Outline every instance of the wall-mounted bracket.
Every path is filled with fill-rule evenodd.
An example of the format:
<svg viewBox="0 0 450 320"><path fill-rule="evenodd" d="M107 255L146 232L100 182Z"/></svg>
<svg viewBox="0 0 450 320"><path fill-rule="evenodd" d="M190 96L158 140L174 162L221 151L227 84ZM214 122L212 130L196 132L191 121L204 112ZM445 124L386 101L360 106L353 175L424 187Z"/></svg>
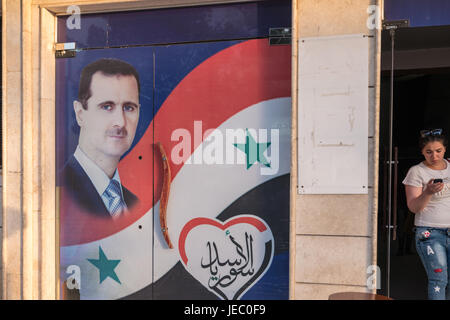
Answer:
<svg viewBox="0 0 450 320"><path fill-rule="evenodd" d="M291 36L292 38L291 31L293 29L286 27L283 27L279 28L270 28L269 31L269 44L272 45L286 45L291 44Z"/></svg>
<svg viewBox="0 0 450 320"><path fill-rule="evenodd" d="M72 58L76 56L76 43L74 42L71 42L67 43L56 43L55 46L55 58Z"/></svg>

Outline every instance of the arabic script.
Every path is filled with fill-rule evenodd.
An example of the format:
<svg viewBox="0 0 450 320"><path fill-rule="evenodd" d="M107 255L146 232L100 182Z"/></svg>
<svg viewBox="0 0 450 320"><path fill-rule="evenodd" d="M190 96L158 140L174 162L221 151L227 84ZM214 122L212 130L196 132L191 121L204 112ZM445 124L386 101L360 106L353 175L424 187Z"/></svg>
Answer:
<svg viewBox="0 0 450 320"><path fill-rule="evenodd" d="M227 231L228 238L231 243L232 249L224 254L223 252L219 253L218 247L215 241L208 241L207 243L208 255L206 259L202 258L201 263L201 268L208 269L211 276L209 279L208 286L212 289L218 287L226 288L235 282L240 277L246 277L254 274L253 257L253 236L245 232L245 243L242 245ZM231 251L233 258L229 258L229 252Z"/></svg>

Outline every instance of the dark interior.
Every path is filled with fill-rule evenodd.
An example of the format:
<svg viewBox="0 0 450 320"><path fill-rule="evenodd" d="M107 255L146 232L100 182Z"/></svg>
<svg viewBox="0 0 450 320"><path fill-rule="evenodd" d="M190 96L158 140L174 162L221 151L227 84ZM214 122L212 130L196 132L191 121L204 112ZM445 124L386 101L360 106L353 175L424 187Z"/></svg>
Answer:
<svg viewBox="0 0 450 320"><path fill-rule="evenodd" d="M379 204L378 237L378 264L381 269L381 285L380 294L387 295L387 277L390 277L390 297L400 300L407 299L427 299L427 280L425 271L416 252L413 232L414 222L414 214L408 211L402 181L410 167L420 162L423 158L418 147L419 132L421 129L442 128L448 137L450 133L450 55L446 54L450 48L450 27L425 27L423 28L410 28L398 30L395 37L394 86L393 146L398 148L398 175L392 186L397 182L397 240L391 240L391 248L390 252L391 262L390 274L387 273L387 197L387 167L389 139L390 84L391 51L391 39L388 31L382 31L382 63L380 105ZM447 151L446 157L450 158L450 151Z"/></svg>

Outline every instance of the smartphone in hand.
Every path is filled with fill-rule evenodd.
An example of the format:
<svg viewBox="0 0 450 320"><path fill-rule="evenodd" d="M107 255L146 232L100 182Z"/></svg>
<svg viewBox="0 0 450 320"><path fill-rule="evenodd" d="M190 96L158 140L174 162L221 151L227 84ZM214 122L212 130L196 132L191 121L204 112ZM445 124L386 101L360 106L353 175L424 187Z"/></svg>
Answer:
<svg viewBox="0 0 450 320"><path fill-rule="evenodd" d="M433 183L442 183L443 181L443 179L434 179Z"/></svg>

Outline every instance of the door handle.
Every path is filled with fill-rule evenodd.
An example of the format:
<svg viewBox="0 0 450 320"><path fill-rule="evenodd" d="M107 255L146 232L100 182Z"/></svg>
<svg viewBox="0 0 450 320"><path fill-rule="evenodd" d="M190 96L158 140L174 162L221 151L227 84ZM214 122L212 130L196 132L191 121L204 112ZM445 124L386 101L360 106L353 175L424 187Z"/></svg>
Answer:
<svg viewBox="0 0 450 320"><path fill-rule="evenodd" d="M388 179L388 173L387 175L388 167L387 165L388 163L387 157L388 157L387 153L387 149L385 146L384 151L383 172L383 186L382 207L382 225L387 228L388 228L387 217L387 199ZM382 234L385 235L384 231Z"/></svg>
<svg viewBox="0 0 450 320"><path fill-rule="evenodd" d="M394 147L394 165L393 194L393 239L395 242L397 235L397 193L398 185L397 181L398 177L398 147Z"/></svg>
<svg viewBox="0 0 450 320"><path fill-rule="evenodd" d="M161 143L157 141L157 145L159 149L160 153L162 157L163 169L163 182L160 200L160 211L159 213L161 230L163 234L165 240L169 248L172 249L173 247L169 236L167 224L167 206L169 197L171 180L171 174L169 162L165 151Z"/></svg>

